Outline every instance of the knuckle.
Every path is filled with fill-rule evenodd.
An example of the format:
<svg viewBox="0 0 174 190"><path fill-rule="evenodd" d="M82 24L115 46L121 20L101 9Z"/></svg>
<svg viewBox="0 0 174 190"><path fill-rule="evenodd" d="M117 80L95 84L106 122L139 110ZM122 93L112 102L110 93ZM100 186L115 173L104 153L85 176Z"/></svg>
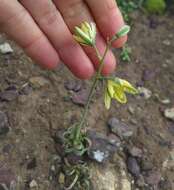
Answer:
<svg viewBox="0 0 174 190"><path fill-rule="evenodd" d="M69 19L76 18L80 15L85 12L86 8L86 7L83 1L81 0L71 0L73 1L69 1L69 3L65 6L67 7L63 9L62 12L64 18Z"/></svg>
<svg viewBox="0 0 174 190"><path fill-rule="evenodd" d="M57 20L58 16L58 12L55 7L50 8L51 7L46 8L42 13L42 15L40 15L40 22L44 24L45 25L49 26L54 24Z"/></svg>
<svg viewBox="0 0 174 190"><path fill-rule="evenodd" d="M7 18L1 21L1 26L4 30L9 28L10 25L10 28L18 28L18 27L28 15L27 11L23 8L19 10L16 14L12 14L6 17Z"/></svg>

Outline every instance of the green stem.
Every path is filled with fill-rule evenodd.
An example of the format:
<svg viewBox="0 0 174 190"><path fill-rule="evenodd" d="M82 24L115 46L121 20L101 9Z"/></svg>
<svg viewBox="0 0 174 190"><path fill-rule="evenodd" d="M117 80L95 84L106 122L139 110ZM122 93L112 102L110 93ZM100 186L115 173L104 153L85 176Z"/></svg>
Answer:
<svg viewBox="0 0 174 190"><path fill-rule="evenodd" d="M101 56L96 46L94 46L94 49L98 58L100 63L99 66L98 70L95 76L94 81L91 87L87 101L87 103L84 110L80 124L78 126L75 140L77 140L79 138L81 130L84 126L87 115L88 114L89 106L91 102L94 92L95 89L98 83L100 75L101 75L101 72L104 65L104 60L106 56L108 51L110 48L112 41L112 40L108 42L106 48L102 57Z"/></svg>

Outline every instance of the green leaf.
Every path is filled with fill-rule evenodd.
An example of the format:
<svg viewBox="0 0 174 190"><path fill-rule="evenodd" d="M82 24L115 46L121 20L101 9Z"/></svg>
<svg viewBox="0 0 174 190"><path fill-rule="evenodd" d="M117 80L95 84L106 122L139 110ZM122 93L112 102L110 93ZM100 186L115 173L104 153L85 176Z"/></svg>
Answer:
<svg viewBox="0 0 174 190"><path fill-rule="evenodd" d="M128 34L130 30L130 26L126 25L125 25L117 32L116 36L119 38L124 36Z"/></svg>

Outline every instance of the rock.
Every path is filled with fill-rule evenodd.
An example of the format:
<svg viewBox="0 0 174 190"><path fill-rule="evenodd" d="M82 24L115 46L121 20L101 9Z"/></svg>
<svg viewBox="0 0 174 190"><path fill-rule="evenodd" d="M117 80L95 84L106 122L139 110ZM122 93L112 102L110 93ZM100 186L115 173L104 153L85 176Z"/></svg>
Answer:
<svg viewBox="0 0 174 190"><path fill-rule="evenodd" d="M43 77L41 76L37 76L39 77L33 77L29 79L30 84L35 88L38 88L43 87L49 85L49 81Z"/></svg>
<svg viewBox="0 0 174 190"><path fill-rule="evenodd" d="M62 172L61 174L60 172L58 180L59 182L59 184L65 184L65 176Z"/></svg>
<svg viewBox="0 0 174 190"><path fill-rule="evenodd" d="M149 160L145 158L143 158L142 160L141 158L141 162L140 166L141 164L141 168L143 171L147 171L152 170L153 166L153 163Z"/></svg>
<svg viewBox="0 0 174 190"><path fill-rule="evenodd" d="M160 102L165 105L172 103L171 102L169 98L165 99L161 99Z"/></svg>
<svg viewBox="0 0 174 190"><path fill-rule="evenodd" d="M10 45L9 43L3 43L5 44L0 44L0 53L4 54L8 54L13 52L13 50Z"/></svg>
<svg viewBox="0 0 174 190"><path fill-rule="evenodd" d="M161 175L159 171L151 171L147 172L147 173L145 177L145 182L150 185L158 185L161 179Z"/></svg>
<svg viewBox="0 0 174 190"><path fill-rule="evenodd" d="M73 80L72 80L65 82L65 85L64 85L67 90L70 90L76 92L80 91L82 86L81 82Z"/></svg>
<svg viewBox="0 0 174 190"><path fill-rule="evenodd" d="M174 121L174 106L173 108L169 108L164 110L164 116L169 119L173 121Z"/></svg>
<svg viewBox="0 0 174 190"><path fill-rule="evenodd" d="M132 157L136 157L141 158L143 153L143 151L141 149L134 146L135 147L132 147L128 149L129 153Z"/></svg>
<svg viewBox="0 0 174 190"><path fill-rule="evenodd" d="M29 84L25 84L21 89L19 93L21 94L19 95L29 95L32 91L33 90L31 86Z"/></svg>
<svg viewBox="0 0 174 190"><path fill-rule="evenodd" d="M0 135L4 135L8 133L9 131L9 125L7 116L4 112L0 111Z"/></svg>
<svg viewBox="0 0 174 190"><path fill-rule="evenodd" d="M77 105L84 106L85 106L85 105L87 102L88 94L89 94L88 90L84 89L76 93L72 96L72 102Z"/></svg>
<svg viewBox="0 0 174 190"><path fill-rule="evenodd" d="M29 186L32 190L32 188L37 188L38 186L37 182L35 182L37 181L33 179L29 184Z"/></svg>
<svg viewBox="0 0 174 190"><path fill-rule="evenodd" d="M118 120L117 118L113 117L109 119L108 122L108 126L111 132L119 136L121 139L131 137L133 134L133 130L128 126L124 123Z"/></svg>
<svg viewBox="0 0 174 190"><path fill-rule="evenodd" d="M142 187L146 186L145 185L145 183L144 178L141 174L136 181L136 185L141 188Z"/></svg>
<svg viewBox="0 0 174 190"><path fill-rule="evenodd" d="M171 182L167 179L165 180L161 180L159 184L159 190L172 190L172 186Z"/></svg>
<svg viewBox="0 0 174 190"><path fill-rule="evenodd" d="M170 40L167 39L162 42L162 43L167 46L170 46L171 44Z"/></svg>
<svg viewBox="0 0 174 190"><path fill-rule="evenodd" d="M108 164L104 167L99 165L95 165L93 164L90 169L91 173L91 180L93 188L93 189L98 190L131 190L131 184L128 179L126 175L122 175L122 173L126 173L121 171L115 170L115 168L111 165Z"/></svg>
<svg viewBox="0 0 174 190"><path fill-rule="evenodd" d="M17 90L16 89L12 89L8 90L8 89L2 92L0 92L0 100L5 101L9 101L7 102L15 100L18 96L19 94Z"/></svg>
<svg viewBox="0 0 174 190"><path fill-rule="evenodd" d="M33 158L32 161L31 159L27 165L27 169L30 170L36 168L37 165L36 158Z"/></svg>
<svg viewBox="0 0 174 190"><path fill-rule="evenodd" d="M2 151L3 153L8 154L10 153L13 147L11 144L7 144L3 147Z"/></svg>
<svg viewBox="0 0 174 190"><path fill-rule="evenodd" d="M94 160L100 163L107 161L116 151L118 149L117 145L118 144L114 142L116 141L110 141L110 139L103 135L95 132L93 131L89 131L87 132L87 136L91 141L91 146L89 147L88 154L89 158Z"/></svg>
<svg viewBox="0 0 174 190"><path fill-rule="evenodd" d="M4 166L0 167L0 184L3 184L7 186L8 187L10 187L11 183L17 180L16 179L16 178L13 172L8 168Z"/></svg>
<svg viewBox="0 0 174 190"><path fill-rule="evenodd" d="M144 70L143 72L142 79L143 81L147 81L152 80L155 76L156 73L153 71L148 70Z"/></svg>
<svg viewBox="0 0 174 190"><path fill-rule="evenodd" d="M134 107L130 106L128 106L128 110L131 115L132 115L136 112L135 111Z"/></svg>
<svg viewBox="0 0 174 190"><path fill-rule="evenodd" d="M127 161L127 166L129 171L133 176L138 177L140 174L140 168L136 159L132 157L129 157Z"/></svg>
<svg viewBox="0 0 174 190"><path fill-rule="evenodd" d="M148 89L144 87L138 87L138 88L140 95L141 96L145 98L143 99L148 99L152 96L152 92Z"/></svg>

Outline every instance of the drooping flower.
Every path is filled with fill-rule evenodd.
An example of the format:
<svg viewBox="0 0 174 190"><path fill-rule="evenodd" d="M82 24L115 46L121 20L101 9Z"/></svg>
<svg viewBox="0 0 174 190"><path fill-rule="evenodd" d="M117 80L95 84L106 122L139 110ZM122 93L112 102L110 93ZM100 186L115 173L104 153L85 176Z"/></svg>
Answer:
<svg viewBox="0 0 174 190"><path fill-rule="evenodd" d="M75 30L75 34L73 36L76 41L82 45L93 46L95 45L96 37L96 27L95 23L91 22L92 23L84 22L79 26L81 27L77 27L76 25Z"/></svg>
<svg viewBox="0 0 174 190"><path fill-rule="evenodd" d="M116 99L118 102L122 103L126 103L127 101L126 93L133 94L138 94L138 90L132 86L129 82L123 79L117 78L113 78L115 79L109 80L107 82L107 86L105 90L105 96L104 100L105 102L105 106L108 110L110 107L111 101L112 99Z"/></svg>

